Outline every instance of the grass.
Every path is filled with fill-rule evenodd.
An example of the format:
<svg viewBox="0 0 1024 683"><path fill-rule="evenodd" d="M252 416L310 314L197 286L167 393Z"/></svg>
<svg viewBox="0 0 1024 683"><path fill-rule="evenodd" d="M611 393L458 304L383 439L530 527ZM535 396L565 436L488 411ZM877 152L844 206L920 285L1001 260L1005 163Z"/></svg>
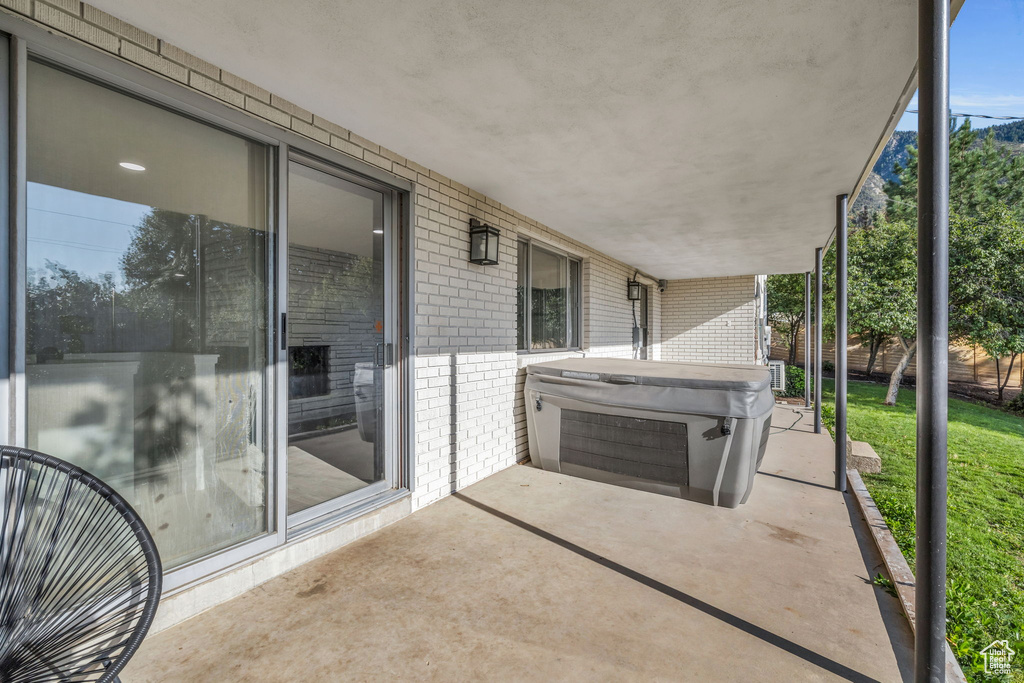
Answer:
<svg viewBox="0 0 1024 683"><path fill-rule="evenodd" d="M949 451L947 637L969 680L986 682L1000 679L984 674L981 650L997 639L1008 639L1016 653L1012 681L1024 681L1024 447L1024 418L964 400L949 400ZM862 477L909 563L914 567L915 523L915 391L901 388L897 406L884 406L885 385L851 381L849 388L848 430L852 439L871 443L883 461L882 473ZM829 380L822 387L830 403L834 402L833 383Z"/></svg>

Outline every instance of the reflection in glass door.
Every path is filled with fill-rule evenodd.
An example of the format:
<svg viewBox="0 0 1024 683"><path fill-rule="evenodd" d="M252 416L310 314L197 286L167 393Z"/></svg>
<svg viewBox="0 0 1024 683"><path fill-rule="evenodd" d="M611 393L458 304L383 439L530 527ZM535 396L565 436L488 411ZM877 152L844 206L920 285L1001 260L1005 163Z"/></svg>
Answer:
<svg viewBox="0 0 1024 683"><path fill-rule="evenodd" d="M385 378L391 359L387 287L386 201L384 192L345 180L320 168L293 161L289 164L287 282L288 400L287 513L299 522L333 508L330 502L358 491L368 493L384 486L388 478L386 452Z"/></svg>
<svg viewBox="0 0 1024 683"><path fill-rule="evenodd" d="M259 144L37 62L27 66L27 188L25 321L26 445L69 461L102 478L130 502L151 530L166 570L267 534L267 337L268 148Z"/></svg>

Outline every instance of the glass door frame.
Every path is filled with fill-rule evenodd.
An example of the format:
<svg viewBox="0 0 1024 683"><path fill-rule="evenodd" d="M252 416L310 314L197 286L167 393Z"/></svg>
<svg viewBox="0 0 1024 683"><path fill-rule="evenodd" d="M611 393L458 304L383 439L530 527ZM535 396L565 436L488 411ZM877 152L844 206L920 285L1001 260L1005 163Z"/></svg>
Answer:
<svg viewBox="0 0 1024 683"><path fill-rule="evenodd" d="M288 276L289 268L287 215L279 222L277 260L278 283L276 301L280 343L277 347L278 371L277 413L278 417L277 446L278 495L284 514L283 526L289 538L308 533L347 511L396 487L398 472L399 433L397 420L399 401L398 365L393 361L382 368L383 400L383 446L384 478L360 489L288 515L287 510L288 480L287 476L289 435L288 424L288 375L290 362L287 335ZM384 318L383 343L399 348L398 339L400 308L398 302L400 287L397 230L399 205L397 192L388 185L364 178L340 166L299 150L290 150L285 156L281 177L283 181L282 203L286 215L288 196L288 164L292 162L383 194L383 270Z"/></svg>
<svg viewBox="0 0 1024 683"><path fill-rule="evenodd" d="M0 219L9 239L0 241L0 274L9 287L0 286L0 350L10 363L0 363L0 403L7 402L8 419L0 424L3 443L25 447L27 436L25 370L26 294L26 74L30 57L184 116L267 145L272 167L268 182L268 310L265 340L270 354L265 368L267 420L269 430L266 482L267 532L184 564L164 573L165 598L222 574L309 535L393 503L412 493L415 434L412 408L415 394L414 349L410 332L414 323L414 270L411 196L415 191L414 183L264 120L84 44L75 42L11 14L0 13L0 48L7 48L0 64L6 67L0 81L8 134L2 136L0 171L8 180L0 191ZM392 239L398 243L392 268L400 285L393 290L394 383L390 431L394 432L388 480L393 487L365 500L352 501L291 531L287 525L285 477L279 445L281 425L288 426L280 408L286 396L287 365L281 362L279 316L280 246L287 230L287 163L292 152L331 166L335 172L347 174L361 183L374 183L387 190L391 199Z"/></svg>

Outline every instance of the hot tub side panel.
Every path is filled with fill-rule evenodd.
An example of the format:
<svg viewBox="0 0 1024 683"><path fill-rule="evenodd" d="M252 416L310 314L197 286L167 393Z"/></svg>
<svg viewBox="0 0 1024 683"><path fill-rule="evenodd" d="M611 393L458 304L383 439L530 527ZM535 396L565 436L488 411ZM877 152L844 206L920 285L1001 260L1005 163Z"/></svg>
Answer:
<svg viewBox="0 0 1024 683"><path fill-rule="evenodd" d="M524 387L531 458L535 465L548 470L617 485L733 508L746 500L753 481L765 418L729 418L603 405L571 396L579 393L577 384L546 380L529 376Z"/></svg>

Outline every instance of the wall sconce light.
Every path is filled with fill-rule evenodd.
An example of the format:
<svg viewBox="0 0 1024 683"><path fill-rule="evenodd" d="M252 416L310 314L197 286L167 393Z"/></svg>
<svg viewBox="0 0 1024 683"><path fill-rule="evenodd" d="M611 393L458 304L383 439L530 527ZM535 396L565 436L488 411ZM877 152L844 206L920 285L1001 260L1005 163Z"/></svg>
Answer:
<svg viewBox="0 0 1024 683"><path fill-rule="evenodd" d="M495 265L499 263L498 258L499 230L489 225L483 224L478 219L470 218L470 262L479 265Z"/></svg>
<svg viewBox="0 0 1024 683"><path fill-rule="evenodd" d="M627 299L630 301L637 301L641 299L641 286L639 282L634 279L635 277L627 280Z"/></svg>

